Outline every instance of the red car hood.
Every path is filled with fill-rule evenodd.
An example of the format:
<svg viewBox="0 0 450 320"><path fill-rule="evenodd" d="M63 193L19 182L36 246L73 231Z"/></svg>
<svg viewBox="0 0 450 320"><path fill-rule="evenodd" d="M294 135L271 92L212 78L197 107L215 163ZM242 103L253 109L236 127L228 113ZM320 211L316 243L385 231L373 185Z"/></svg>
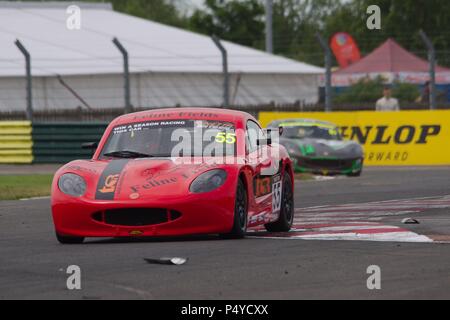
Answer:
<svg viewBox="0 0 450 320"><path fill-rule="evenodd" d="M101 161L75 161L62 168L57 176L69 172L77 174L81 176L86 180L88 187L85 197L91 200L102 200L106 201L111 200L121 201L155 199L155 197L168 199L171 197L185 196L189 194L189 187L192 181L201 174L212 169L231 167L222 165L212 165L205 162L196 164L190 163L182 163L181 160L161 159L125 159L123 160Z"/></svg>

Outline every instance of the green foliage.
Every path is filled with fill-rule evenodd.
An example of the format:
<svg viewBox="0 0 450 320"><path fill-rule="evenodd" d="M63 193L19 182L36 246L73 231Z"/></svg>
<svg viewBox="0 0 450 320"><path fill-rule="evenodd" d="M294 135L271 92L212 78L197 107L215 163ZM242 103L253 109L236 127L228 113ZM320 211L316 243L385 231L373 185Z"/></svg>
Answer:
<svg viewBox="0 0 450 320"><path fill-rule="evenodd" d="M402 102L412 102L416 101L421 94L421 93L417 85L406 83L396 83L393 90L393 95Z"/></svg>
<svg viewBox="0 0 450 320"><path fill-rule="evenodd" d="M187 28L188 24L188 19L179 12L174 1L166 0L129 0L125 1L121 0L111 0L115 10L143 18L170 25L180 27Z"/></svg>
<svg viewBox="0 0 450 320"><path fill-rule="evenodd" d="M257 0L237 1L207 0L205 2L206 10L199 9L195 11L190 20L190 28L194 31L208 35L215 35L222 39L249 46L260 48L264 47L264 42L260 41L264 38L264 24L263 19L265 11L263 5Z"/></svg>
<svg viewBox="0 0 450 320"><path fill-rule="evenodd" d="M82 0L79 2L108 2L113 4L114 10L146 19L178 27L188 28L188 18L183 15L178 9L175 2L182 0L107 0ZM49 0L52 2L74 2L69 0ZM38 0L13 0L11 1L31 2L35 2Z"/></svg>
<svg viewBox="0 0 450 320"><path fill-rule="evenodd" d="M385 80L381 77L372 80L370 79L363 79L359 81L352 86L348 88L342 93L336 96L333 100L337 103L375 103L378 99L382 97L385 84ZM396 82L393 86L392 93L393 97L404 103L413 102L420 96L420 90L416 85Z"/></svg>
<svg viewBox="0 0 450 320"><path fill-rule="evenodd" d="M316 33L322 29L321 23L330 13L335 11L341 5L339 1L333 0L275 0L273 9L274 15L273 19L274 37L274 50L276 54L280 54L292 58L318 65L323 65L324 58L322 50L316 39Z"/></svg>
<svg viewBox="0 0 450 320"><path fill-rule="evenodd" d="M450 51L450 24L450 1L446 0L350 0L342 3L333 13L325 18L323 31L326 36L330 36L339 31L348 32L354 36L362 52L366 54L372 51L388 38L392 37L403 46L414 53L426 58L426 49L419 35L419 31L423 29L432 39L436 49L438 61L442 65L450 66L450 60L448 52ZM366 10L369 5L379 5L382 13L382 30L367 30L366 25L367 15Z"/></svg>

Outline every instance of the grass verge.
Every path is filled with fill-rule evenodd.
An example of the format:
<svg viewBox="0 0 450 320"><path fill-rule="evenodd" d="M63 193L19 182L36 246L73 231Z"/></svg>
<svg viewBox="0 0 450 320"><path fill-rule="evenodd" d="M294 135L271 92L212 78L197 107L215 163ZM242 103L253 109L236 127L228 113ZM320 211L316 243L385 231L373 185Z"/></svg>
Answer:
<svg viewBox="0 0 450 320"><path fill-rule="evenodd" d="M50 194L51 186L53 175L0 175L0 200L16 200L20 199L38 197L49 196Z"/></svg>

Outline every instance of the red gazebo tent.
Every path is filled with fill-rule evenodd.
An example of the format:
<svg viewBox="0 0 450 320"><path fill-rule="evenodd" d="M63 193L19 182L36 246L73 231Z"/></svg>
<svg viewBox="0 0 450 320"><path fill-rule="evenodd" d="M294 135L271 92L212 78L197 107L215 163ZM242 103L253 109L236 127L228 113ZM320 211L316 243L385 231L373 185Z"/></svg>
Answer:
<svg viewBox="0 0 450 320"><path fill-rule="evenodd" d="M338 87L344 87L349 86L362 78L368 77L373 78L381 75L390 83L396 80L403 82L418 84L422 84L429 80L429 62L408 51L401 46L393 39L389 39L379 47L359 61L343 69L337 71L333 73L333 86ZM450 69L439 66L436 66L436 82L439 84L450 84Z"/></svg>

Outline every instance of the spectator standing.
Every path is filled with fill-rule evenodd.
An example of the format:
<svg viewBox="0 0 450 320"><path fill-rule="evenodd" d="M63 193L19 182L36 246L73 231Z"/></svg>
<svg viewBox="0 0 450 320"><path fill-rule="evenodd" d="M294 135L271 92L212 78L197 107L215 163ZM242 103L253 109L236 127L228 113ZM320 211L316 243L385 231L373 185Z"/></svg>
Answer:
<svg viewBox="0 0 450 320"><path fill-rule="evenodd" d="M430 99L431 91L431 83L428 81L427 81L424 86L424 88L422 92L420 97L416 100L416 102L421 103L429 103Z"/></svg>
<svg viewBox="0 0 450 320"><path fill-rule="evenodd" d="M376 106L376 110L379 111L383 112L396 111L400 111L399 101L396 98L392 97L392 91L390 87L386 86L383 91L383 97L377 101Z"/></svg>

